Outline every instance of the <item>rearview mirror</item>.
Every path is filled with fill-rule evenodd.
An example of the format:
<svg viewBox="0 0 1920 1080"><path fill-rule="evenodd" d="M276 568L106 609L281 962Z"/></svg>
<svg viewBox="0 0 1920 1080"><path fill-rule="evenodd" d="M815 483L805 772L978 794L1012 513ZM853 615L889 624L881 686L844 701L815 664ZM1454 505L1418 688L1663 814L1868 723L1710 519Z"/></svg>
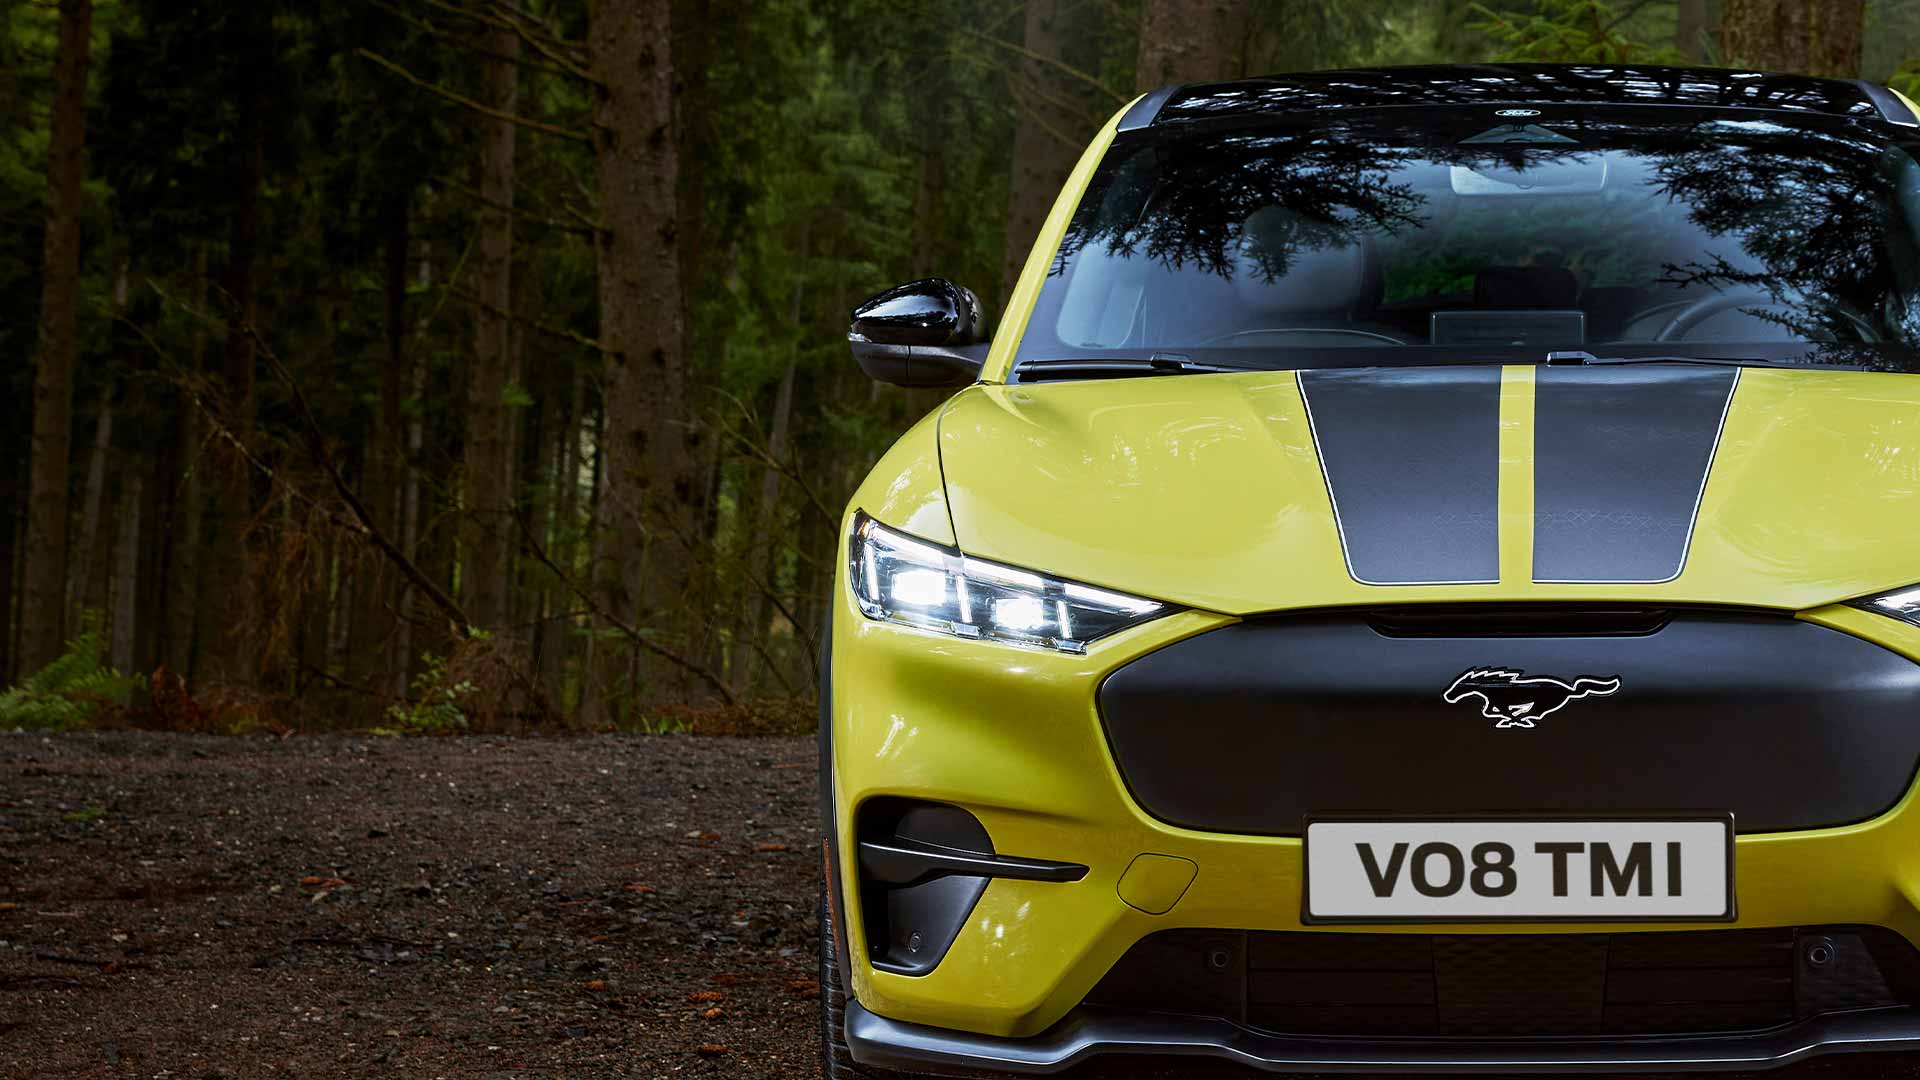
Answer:
<svg viewBox="0 0 1920 1080"><path fill-rule="evenodd" d="M990 342L980 301L971 290L935 277L902 285L870 298L854 310L848 339L855 358L867 375L881 382L910 387L958 386L976 380L983 365Z"/></svg>

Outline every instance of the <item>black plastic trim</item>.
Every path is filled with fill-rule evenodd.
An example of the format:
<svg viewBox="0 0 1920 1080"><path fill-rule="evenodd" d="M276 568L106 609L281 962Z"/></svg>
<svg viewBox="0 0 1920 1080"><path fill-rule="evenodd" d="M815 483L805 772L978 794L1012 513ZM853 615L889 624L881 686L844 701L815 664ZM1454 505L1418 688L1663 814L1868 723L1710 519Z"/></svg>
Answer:
<svg viewBox="0 0 1920 1080"><path fill-rule="evenodd" d="M852 341L850 347L857 363L868 376L880 382L911 388L929 388L961 386L977 381L991 343L962 346L910 345Z"/></svg>
<svg viewBox="0 0 1920 1080"><path fill-rule="evenodd" d="M1144 95L1131 106L1116 125L1116 132L1127 132L1147 127L1155 120L1161 109L1174 94L1182 88L1179 84L1160 87Z"/></svg>
<svg viewBox="0 0 1920 1080"><path fill-rule="evenodd" d="M855 814L858 878L869 963L874 969L910 976L925 976L939 965L992 880L1002 878L1048 882L1073 882L1085 877L1089 868L1076 864L999 855L984 825L972 813L956 805L895 796L880 796L863 801Z"/></svg>
<svg viewBox="0 0 1920 1080"><path fill-rule="evenodd" d="M1666 809L1733 812L1743 834L1843 826L1884 814L1911 788L1920 758L1920 665L1873 641L1777 613L1676 608L1657 632L1611 636L1386 636L1369 624L1367 610L1343 609L1252 619L1201 633L1143 655L1110 673L1097 691L1098 708L1116 765L1136 805L1162 822L1205 832L1295 836L1306 813L1375 810L1432 817L1514 809L1552 815ZM1446 702L1444 692L1464 671L1499 668L1544 678L1618 677L1620 690L1541 715L1534 728L1499 728L1474 699Z"/></svg>
<svg viewBox="0 0 1920 1080"><path fill-rule="evenodd" d="M1252 117L1340 110L1403 108L1492 109L1511 105L1546 110L1545 120L1574 119L1564 108L1625 107L1697 111L1740 110L1828 116L1873 120L1888 116L1871 89L1856 81L1724 69L1627 64L1496 64L1382 67L1294 73L1220 83L1187 85L1153 117L1159 125L1243 120Z"/></svg>
<svg viewBox="0 0 1920 1080"><path fill-rule="evenodd" d="M859 865L864 879L892 887L914 886L944 876L959 875L1059 883L1077 882L1086 876L1089 868L1078 864L977 853L903 838L887 841L862 840L859 845Z"/></svg>
<svg viewBox="0 0 1920 1080"><path fill-rule="evenodd" d="M1887 88L1867 80L1860 80L1856 83L1879 110L1880 114L1887 122L1904 127L1920 127L1920 120L1904 102Z"/></svg>
<svg viewBox="0 0 1920 1080"><path fill-rule="evenodd" d="M1259 1071L1477 1073L1721 1072L1773 1068L1817 1056L1876 1051L1920 1050L1920 1009L1901 1007L1830 1014L1762 1032L1732 1035L1555 1039L1367 1039L1270 1035L1218 1018L1080 1007L1040 1036L1006 1038L912 1024L881 1017L850 1000L846 1013L845 1037L855 1061L868 1067L902 1069L990 1069L1017 1075L1053 1075L1103 1056L1161 1056L1216 1059Z"/></svg>

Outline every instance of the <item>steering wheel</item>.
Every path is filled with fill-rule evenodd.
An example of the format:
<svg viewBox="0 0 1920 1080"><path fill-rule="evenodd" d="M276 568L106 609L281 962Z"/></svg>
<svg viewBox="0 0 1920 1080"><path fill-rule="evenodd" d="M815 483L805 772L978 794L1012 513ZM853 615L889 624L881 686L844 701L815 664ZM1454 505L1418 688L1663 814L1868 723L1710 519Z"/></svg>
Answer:
<svg viewBox="0 0 1920 1080"><path fill-rule="evenodd" d="M1789 305L1769 293L1755 289L1745 289L1734 292L1708 296L1688 304L1674 315L1654 337L1653 341L1666 342L1684 340L1687 334L1709 319L1727 311L1749 306L1786 309ZM1837 316L1853 324L1863 341L1874 341L1880 338L1872 323L1857 311L1840 303L1807 297L1809 306Z"/></svg>
<svg viewBox="0 0 1920 1080"><path fill-rule="evenodd" d="M1284 328L1259 328L1242 330L1219 335L1197 342L1201 347L1227 343L1239 338L1258 335L1313 334L1332 334L1354 336L1398 346L1408 344L1402 340L1383 333L1349 328L1288 327Z"/></svg>

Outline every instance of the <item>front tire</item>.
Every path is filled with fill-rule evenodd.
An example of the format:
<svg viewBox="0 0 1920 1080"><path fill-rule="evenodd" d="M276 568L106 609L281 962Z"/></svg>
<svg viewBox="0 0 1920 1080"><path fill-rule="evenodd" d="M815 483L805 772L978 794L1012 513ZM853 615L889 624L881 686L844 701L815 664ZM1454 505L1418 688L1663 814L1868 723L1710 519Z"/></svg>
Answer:
<svg viewBox="0 0 1920 1080"><path fill-rule="evenodd" d="M822 1067L825 1080L908 1080L909 1074L863 1066L855 1062L845 1041L845 1012L849 998L840 969L835 942L832 909L823 890L819 905L820 945L820 996L822 1003Z"/></svg>

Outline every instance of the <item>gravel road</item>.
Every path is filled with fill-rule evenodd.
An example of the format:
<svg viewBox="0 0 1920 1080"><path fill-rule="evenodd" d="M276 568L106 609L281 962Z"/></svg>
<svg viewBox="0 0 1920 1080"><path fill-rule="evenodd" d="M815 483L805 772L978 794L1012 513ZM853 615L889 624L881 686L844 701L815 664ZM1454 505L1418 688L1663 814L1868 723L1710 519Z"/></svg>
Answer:
<svg viewBox="0 0 1920 1080"><path fill-rule="evenodd" d="M818 880L814 746L810 740L610 737L571 739L224 738L119 733L49 736L0 733L0 1079L111 1078L395 1077L399 1078L818 1077L814 907ZM1771 1078L1920 1077L1914 1065L1833 1060ZM1099 1076L1190 1080L1193 1065L1116 1062Z"/></svg>
<svg viewBox="0 0 1920 1080"><path fill-rule="evenodd" d="M0 734L0 1077L336 1077L812 1077L817 1075L814 916L818 874L814 753L811 741L616 737L563 740L248 739L105 733L56 736Z"/></svg>

